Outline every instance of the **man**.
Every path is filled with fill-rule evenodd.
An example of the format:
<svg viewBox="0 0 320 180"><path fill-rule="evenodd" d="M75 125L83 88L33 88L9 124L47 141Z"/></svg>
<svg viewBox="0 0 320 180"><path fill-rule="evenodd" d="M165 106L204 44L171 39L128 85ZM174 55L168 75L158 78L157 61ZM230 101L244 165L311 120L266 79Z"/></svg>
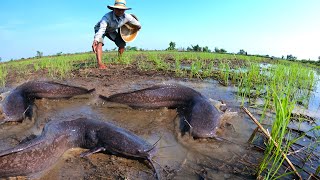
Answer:
<svg viewBox="0 0 320 180"><path fill-rule="evenodd" d="M125 49L126 43L121 37L119 28L128 22L134 26L138 29L142 28L140 22L135 19L132 15L125 13L126 10L130 10L131 8L126 7L126 1L124 0L115 0L115 2L114 6L107 6L111 11L104 15L100 21L95 25L94 30L95 28L95 33L94 40L92 46L93 51L96 55L99 70L100 69L106 69L106 67L104 63L103 65L102 58L102 46L104 45L103 40L105 36L106 36L117 45L119 54L121 56ZM117 31L118 28L118 33Z"/></svg>

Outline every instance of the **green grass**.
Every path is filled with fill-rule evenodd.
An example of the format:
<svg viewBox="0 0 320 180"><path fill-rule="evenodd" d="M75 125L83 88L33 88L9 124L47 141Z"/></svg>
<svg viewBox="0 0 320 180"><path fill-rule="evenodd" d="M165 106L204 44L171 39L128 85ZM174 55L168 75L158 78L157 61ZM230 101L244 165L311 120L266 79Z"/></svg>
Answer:
<svg viewBox="0 0 320 180"><path fill-rule="evenodd" d="M1 87L4 87L6 82L6 78L8 73L6 68L2 65L0 65L0 83Z"/></svg>
<svg viewBox="0 0 320 180"><path fill-rule="evenodd" d="M219 77L221 82L224 86L228 86L229 84L229 80L231 71L229 70L231 70L229 64L227 63L223 63L225 62L220 61L219 68Z"/></svg>
<svg viewBox="0 0 320 180"><path fill-rule="evenodd" d="M291 100L287 94L291 94L292 90L290 86L281 87L282 91L278 91L278 83L274 81L271 88L272 89L272 93L274 109L276 116L273 122L272 126L271 137L279 146L275 146L273 142L269 141L266 146L265 156L264 156L263 160L260 164L260 166L258 171L258 175L260 175L268 168L264 176L264 179L276 179L278 175L278 172L284 161L284 159L282 156L282 152L287 153L289 148L295 140L291 141L286 140L285 136L290 134L288 131L287 127L290 121L290 117L293 109L295 105L295 102Z"/></svg>
<svg viewBox="0 0 320 180"><path fill-rule="evenodd" d="M302 67L293 63L294 64L286 65L278 64L273 66L265 71L260 69L258 65L252 64L242 78L239 84L238 89L239 96L242 98L242 104L244 104L245 99L248 99L249 105L255 102L250 100L259 97L263 97L264 99L263 113L261 117L260 121L265 118L265 112L270 111L275 112L275 119L271 122L273 122L270 133L272 138L280 145L277 147L271 142L266 143L266 147L265 155L258 170L258 175L262 175L264 179L275 179L280 178L278 172L282 166L284 159L282 156L281 152L286 153L291 145L299 138L294 138L290 141L286 140L285 136L290 137L291 135L287 128L290 121L292 112L298 101L302 98L309 99L310 93L316 81L314 77L314 73L312 69L306 67ZM290 174L294 172L289 172Z"/></svg>

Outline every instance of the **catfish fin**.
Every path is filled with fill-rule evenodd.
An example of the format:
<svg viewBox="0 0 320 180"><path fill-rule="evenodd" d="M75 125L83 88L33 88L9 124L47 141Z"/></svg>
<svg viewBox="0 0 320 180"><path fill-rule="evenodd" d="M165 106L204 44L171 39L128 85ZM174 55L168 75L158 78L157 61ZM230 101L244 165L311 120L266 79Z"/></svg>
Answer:
<svg viewBox="0 0 320 180"><path fill-rule="evenodd" d="M109 101L109 98L105 96L101 95L99 95L99 99L100 98L106 101Z"/></svg>
<svg viewBox="0 0 320 180"><path fill-rule="evenodd" d="M105 151L107 149L103 147L97 147L92 149L91 149L80 154L80 157L86 157L90 155L101 151Z"/></svg>
<svg viewBox="0 0 320 180"><path fill-rule="evenodd" d="M33 139L25 143L19 144L16 146L10 149L2 151L1 153L0 151L0 157L3 156L10 154L19 152L32 147L37 145L43 142L43 138L36 138L34 139Z"/></svg>

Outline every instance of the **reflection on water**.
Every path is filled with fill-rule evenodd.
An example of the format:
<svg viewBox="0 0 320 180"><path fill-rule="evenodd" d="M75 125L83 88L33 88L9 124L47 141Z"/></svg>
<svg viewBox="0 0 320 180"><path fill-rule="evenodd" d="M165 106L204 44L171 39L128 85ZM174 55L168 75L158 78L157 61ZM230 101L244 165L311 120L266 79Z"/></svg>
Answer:
<svg viewBox="0 0 320 180"><path fill-rule="evenodd" d="M320 81L317 81L315 88L311 93L311 96L309 101L308 110L312 112L315 112L320 113ZM317 78L319 78L318 75Z"/></svg>

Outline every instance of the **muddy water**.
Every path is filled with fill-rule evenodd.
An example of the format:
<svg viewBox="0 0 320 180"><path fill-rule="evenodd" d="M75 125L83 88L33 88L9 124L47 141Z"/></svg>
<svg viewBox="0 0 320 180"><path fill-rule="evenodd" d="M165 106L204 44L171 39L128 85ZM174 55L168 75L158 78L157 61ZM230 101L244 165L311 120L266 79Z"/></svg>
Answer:
<svg viewBox="0 0 320 180"><path fill-rule="evenodd" d="M305 131L303 132L306 132L312 128L314 126L320 126L320 80L318 80L316 85L314 89L310 94L309 104L308 105L307 109L300 107L296 108L295 111L296 113L306 115L312 118L313 118L313 120L310 126L310 123L304 123L303 122L302 127ZM320 139L320 132L319 130L317 131L312 132L314 136L313 137ZM318 74L315 78L320 79L320 77ZM320 156L320 147L317 148L319 149L318 153ZM302 125L298 124L300 125L295 125L300 127Z"/></svg>
<svg viewBox="0 0 320 180"><path fill-rule="evenodd" d="M153 110L132 109L122 105L107 103L97 98L97 94L65 100L36 100L35 118L16 125L7 124L0 127L0 151L14 146L25 139L32 138L36 135L40 134L44 125L49 121L59 121L81 117L85 117L112 122L117 125L127 129L142 137L152 144L160 140L157 144L158 151L153 159L162 179L197 179L201 178L216 179L250 179L254 178L251 174L254 170L254 164L262 154L247 147L246 143L255 127L242 113L234 113L240 111L238 102L235 98L234 89L231 87L221 87L214 81L209 80L200 82L184 81L147 81L135 82L119 85L117 90L112 89L118 93L144 88L159 83L179 83L195 89L199 91L208 97L217 100L222 100L227 104L229 111L223 115L223 121L228 123L220 133L220 135L224 140L218 141L213 139L207 140L195 140L187 135L182 136L179 132L179 117L175 110L165 108ZM85 151L85 149L76 148L68 150L53 167L30 177L35 179L153 179L152 170L145 161L140 161L103 153L97 153L92 155L87 158L79 158L80 153Z"/></svg>

